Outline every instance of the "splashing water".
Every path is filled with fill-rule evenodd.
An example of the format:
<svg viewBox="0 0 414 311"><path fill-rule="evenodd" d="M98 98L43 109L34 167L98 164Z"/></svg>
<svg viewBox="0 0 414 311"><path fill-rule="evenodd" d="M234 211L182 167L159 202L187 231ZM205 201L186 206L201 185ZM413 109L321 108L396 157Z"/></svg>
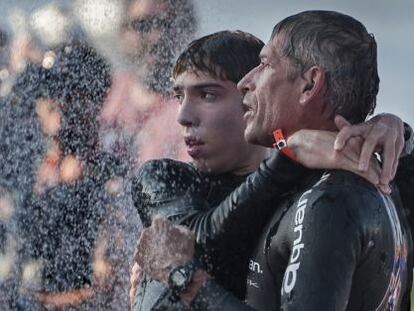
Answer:
<svg viewBox="0 0 414 311"><path fill-rule="evenodd" d="M89 24L77 21L93 16L86 9L79 14L79 3L53 2L44 9L37 7L19 9L21 26L7 37L5 68L1 67L0 102L0 303L5 309L37 310L58 307L64 310L125 310L129 308L128 296L129 276L133 254L140 228L140 223L132 204L129 177L136 169L135 165L146 159L170 155L180 158L180 137L175 129L175 107L169 104L170 70L176 54L188 43L195 31L194 10L189 1L160 0L156 1L113 1L118 7L119 28L115 29L106 28L95 36L84 26ZM106 8L101 8L104 16L101 20L105 21ZM100 21L88 22L95 27ZM94 2L99 6L105 2ZM159 144L162 140L170 143Z"/></svg>

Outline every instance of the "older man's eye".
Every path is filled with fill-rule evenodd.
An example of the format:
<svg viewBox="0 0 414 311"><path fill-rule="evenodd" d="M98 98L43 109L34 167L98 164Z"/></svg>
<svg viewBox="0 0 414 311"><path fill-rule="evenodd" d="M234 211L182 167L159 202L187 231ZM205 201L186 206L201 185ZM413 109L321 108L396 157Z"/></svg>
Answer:
<svg viewBox="0 0 414 311"><path fill-rule="evenodd" d="M269 64L262 61L261 60L259 67L261 68L265 68L269 66Z"/></svg>

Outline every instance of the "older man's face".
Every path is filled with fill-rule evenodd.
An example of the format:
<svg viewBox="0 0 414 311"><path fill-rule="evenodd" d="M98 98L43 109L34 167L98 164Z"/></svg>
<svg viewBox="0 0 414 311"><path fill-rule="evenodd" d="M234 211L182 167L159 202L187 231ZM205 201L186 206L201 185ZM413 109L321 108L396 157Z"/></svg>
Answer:
<svg viewBox="0 0 414 311"><path fill-rule="evenodd" d="M286 57L282 57L280 52L283 40L283 35L277 35L274 39L269 41L263 48L260 54L261 63L253 69L239 82L238 87L245 95L243 101L243 106L245 110L244 117L247 124L245 132L245 137L248 142L267 146L271 146L273 142L272 135L273 131L280 128L288 135L294 132L298 127L300 111L299 99L300 95L300 79L299 77L291 81L287 79L289 66L289 62Z"/></svg>

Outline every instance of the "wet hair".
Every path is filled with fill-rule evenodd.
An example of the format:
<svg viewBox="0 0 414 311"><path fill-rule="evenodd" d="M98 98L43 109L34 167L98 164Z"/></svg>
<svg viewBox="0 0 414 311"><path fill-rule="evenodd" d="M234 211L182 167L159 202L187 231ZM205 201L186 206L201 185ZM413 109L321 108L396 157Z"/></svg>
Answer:
<svg viewBox="0 0 414 311"><path fill-rule="evenodd" d="M95 49L85 44L69 44L61 46L54 51L56 57L53 66L47 71L45 79L43 79L41 91L39 97L49 98L57 102L61 115L61 124L58 135L59 143L63 154L74 154L84 161L92 160L98 152L98 143L99 117L102 106L110 86L110 68L106 60L97 53Z"/></svg>
<svg viewBox="0 0 414 311"><path fill-rule="evenodd" d="M354 123L363 121L367 115L373 113L376 105L376 98L379 87L379 80L377 68L377 46L374 36L368 32L362 23L347 15L331 11L307 11L285 18L274 27L271 38L281 34L284 40L283 45L279 54L289 60L288 79L294 79L303 75L308 69L315 65L320 67L325 71L327 90L325 96L326 101L333 115L338 113Z"/></svg>
<svg viewBox="0 0 414 311"><path fill-rule="evenodd" d="M237 84L242 78L246 74L260 63L259 54L264 44L261 40L248 33L240 31L221 31L203 37L192 42L189 45L181 54L175 64L173 71L174 78L186 71L198 71L205 72L216 78L223 80L229 80Z"/></svg>

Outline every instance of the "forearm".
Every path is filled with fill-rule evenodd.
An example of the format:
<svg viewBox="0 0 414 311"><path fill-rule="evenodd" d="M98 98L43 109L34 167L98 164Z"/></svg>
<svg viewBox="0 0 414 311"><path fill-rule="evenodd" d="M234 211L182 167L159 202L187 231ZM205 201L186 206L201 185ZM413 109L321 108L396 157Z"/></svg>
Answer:
<svg viewBox="0 0 414 311"><path fill-rule="evenodd" d="M247 234L246 238L258 235L265 222L273 211L277 201L293 187L304 173L306 169L298 164L286 158L285 156L275 152L272 156L261 164L258 170L249 176L244 183L236 189L223 201L219 205L204 212L192 212L181 219L180 223L189 227L196 235L196 241L199 243L204 243L209 240L214 241L223 239L223 237L232 239L237 237L236 241L242 239L240 235Z"/></svg>
<svg viewBox="0 0 414 311"><path fill-rule="evenodd" d="M139 176L135 179L134 194L134 202L144 223L149 226L154 215L160 214L179 224L189 227L196 235L197 243L202 244L208 241L218 241L225 235L230 238L237 237L241 234L245 234L247 238L259 234L262 226L272 212L276 202L298 182L307 169L275 151L272 156L261 164L258 170L249 176L246 181L237 188L215 207L208 206L207 201L196 191L188 190L194 187L197 176L192 173L186 164L174 162L154 161L146 164L140 172ZM177 179L181 181L174 188L170 182ZM241 232L240 227L244 225L248 229Z"/></svg>
<svg viewBox="0 0 414 311"><path fill-rule="evenodd" d="M255 310L236 298L236 297L216 283L213 279L208 279L204 281L202 287L198 284L192 284L193 287L197 287L196 295L190 300L186 300L182 298L188 306L190 302L191 309L196 310L207 310L212 311L217 310L236 311L251 311ZM192 291L191 286L187 291Z"/></svg>

